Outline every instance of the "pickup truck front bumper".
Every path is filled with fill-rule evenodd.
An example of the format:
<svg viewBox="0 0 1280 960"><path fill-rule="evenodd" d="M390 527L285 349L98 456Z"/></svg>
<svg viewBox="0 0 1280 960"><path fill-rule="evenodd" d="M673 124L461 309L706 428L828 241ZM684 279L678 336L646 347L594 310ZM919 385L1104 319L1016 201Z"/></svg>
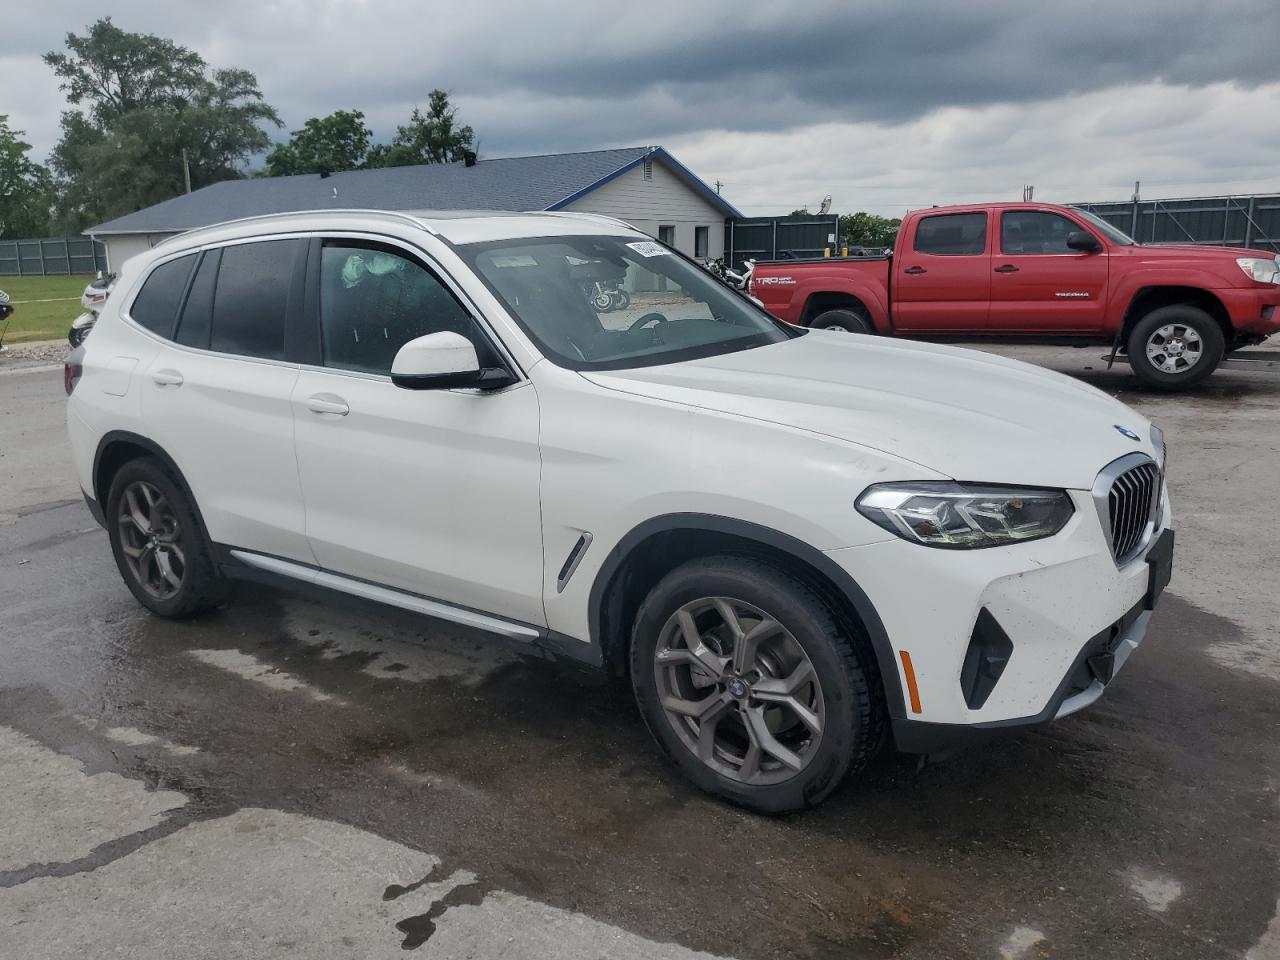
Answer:
<svg viewBox="0 0 1280 960"><path fill-rule="evenodd" d="M1280 286L1272 285L1249 288L1225 288L1212 291L1221 301L1226 309L1233 328L1239 334L1249 337L1264 338L1280 331Z"/></svg>

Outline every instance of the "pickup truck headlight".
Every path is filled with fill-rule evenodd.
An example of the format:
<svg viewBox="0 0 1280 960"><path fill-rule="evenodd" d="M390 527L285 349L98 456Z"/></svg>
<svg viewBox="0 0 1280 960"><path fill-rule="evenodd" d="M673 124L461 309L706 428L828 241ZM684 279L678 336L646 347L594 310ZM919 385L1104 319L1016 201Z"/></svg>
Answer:
<svg viewBox="0 0 1280 960"><path fill-rule="evenodd" d="M999 546L1049 537L1061 530L1074 511L1070 497L1063 490L993 486L943 481L887 483L871 485L858 499L856 505L859 512L878 525L904 539L927 546L946 549L973 549Z"/></svg>
<svg viewBox="0 0 1280 960"><path fill-rule="evenodd" d="M1241 270L1251 279L1257 282L1275 284L1280 283L1280 262L1275 258L1237 258L1236 261Z"/></svg>

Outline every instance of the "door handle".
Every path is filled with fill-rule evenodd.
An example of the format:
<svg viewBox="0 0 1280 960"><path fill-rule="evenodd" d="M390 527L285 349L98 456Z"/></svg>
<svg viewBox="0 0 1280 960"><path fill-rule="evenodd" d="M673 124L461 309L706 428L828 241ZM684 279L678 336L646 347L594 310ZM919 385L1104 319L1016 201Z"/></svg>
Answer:
<svg viewBox="0 0 1280 960"><path fill-rule="evenodd" d="M1004 265L994 268L994 272L999 273L1012 273L1020 271L1017 266L1010 264L1004 264Z"/></svg>
<svg viewBox="0 0 1280 960"><path fill-rule="evenodd" d="M156 385L161 387L170 386L181 386L184 381L184 377L178 371L170 369L164 369L152 373L151 378Z"/></svg>
<svg viewBox="0 0 1280 960"><path fill-rule="evenodd" d="M912 275L919 275L927 272L926 268L919 266L913 266L905 269L902 273Z"/></svg>
<svg viewBox="0 0 1280 960"><path fill-rule="evenodd" d="M343 416L349 414L349 405L339 397L331 394L320 394L310 397L307 401L307 408L317 414L329 414Z"/></svg>

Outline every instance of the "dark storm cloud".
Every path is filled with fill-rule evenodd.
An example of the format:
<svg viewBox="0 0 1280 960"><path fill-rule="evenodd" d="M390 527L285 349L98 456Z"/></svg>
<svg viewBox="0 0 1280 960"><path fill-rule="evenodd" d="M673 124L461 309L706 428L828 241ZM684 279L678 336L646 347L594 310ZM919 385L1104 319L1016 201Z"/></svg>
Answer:
<svg viewBox="0 0 1280 960"><path fill-rule="evenodd" d="M1196 85L1230 80L1246 87L1280 78L1274 46L1280 30L1280 5L1274 0L1083 2L859 2L756 5L732 2L565 5L528 2L422 4L390 0L374 5L344 2L262 3L230 0L219 5L116 3L115 18L126 29L160 33L201 50L213 63L241 65L257 73L268 99L280 107L289 127L338 107L364 109L381 135L437 85L451 89L492 150L538 150L672 137L700 130L776 131L826 121L906 122L940 107L1026 102L1150 81ZM0 54L37 56L99 15L96 5L63 2L39 17L21 17L0 35Z"/></svg>
<svg viewBox="0 0 1280 960"><path fill-rule="evenodd" d="M286 123L279 140L311 118L340 109L363 109L377 139L388 139L434 86L448 89L488 156L664 143L708 179L725 178L738 204L787 209L834 192L885 212L905 203L1016 194L1029 182L1075 194L1129 190L1137 178L1195 189L1202 183L1252 183L1272 174L1280 130L1269 120L1280 107L1280 67L1273 47L1280 32L1280 0L1061 0L1057 3L986 0L806 0L802 3L646 0L642 3L424 0L174 0L162 6L137 0L113 0L110 11L121 28L165 36L199 51L212 64L250 69ZM11 0L0 42L0 108L44 156L56 140L63 97L39 57L104 13L90 0L53 0L31 14Z"/></svg>

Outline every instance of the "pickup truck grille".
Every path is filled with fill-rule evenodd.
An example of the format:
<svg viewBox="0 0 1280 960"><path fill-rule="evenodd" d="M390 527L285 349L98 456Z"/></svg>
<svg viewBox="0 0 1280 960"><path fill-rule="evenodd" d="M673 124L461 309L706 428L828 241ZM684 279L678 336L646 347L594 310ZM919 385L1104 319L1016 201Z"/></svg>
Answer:
<svg viewBox="0 0 1280 960"><path fill-rule="evenodd" d="M1162 485L1160 469L1154 462L1146 461L1129 468L1115 477L1107 494L1107 505L1112 551L1117 563L1124 563L1135 555L1147 540L1148 524L1154 517Z"/></svg>

